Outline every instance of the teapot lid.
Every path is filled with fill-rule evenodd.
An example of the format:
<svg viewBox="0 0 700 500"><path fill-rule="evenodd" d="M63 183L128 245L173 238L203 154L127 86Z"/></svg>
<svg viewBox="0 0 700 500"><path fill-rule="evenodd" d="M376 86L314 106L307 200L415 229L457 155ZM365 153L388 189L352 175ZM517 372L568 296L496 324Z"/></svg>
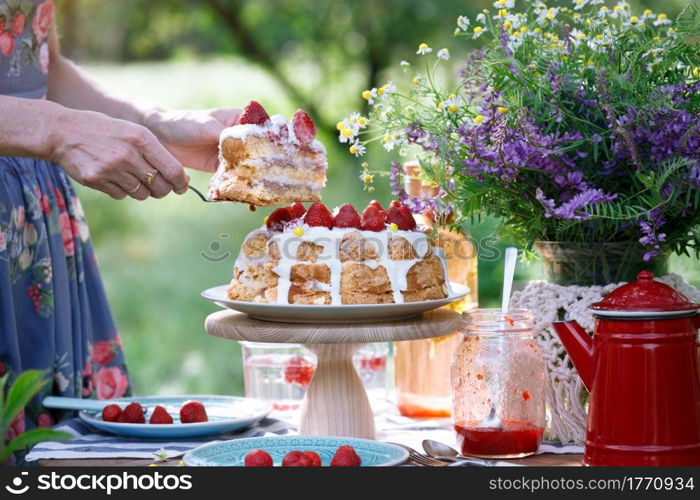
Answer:
<svg viewBox="0 0 700 500"><path fill-rule="evenodd" d="M665 284L654 280L653 273L645 270L638 273L637 280L621 286L613 291L601 301L591 306L595 315L608 316L614 315L635 316L675 316L687 314L700 309L700 305L691 301L682 294Z"/></svg>

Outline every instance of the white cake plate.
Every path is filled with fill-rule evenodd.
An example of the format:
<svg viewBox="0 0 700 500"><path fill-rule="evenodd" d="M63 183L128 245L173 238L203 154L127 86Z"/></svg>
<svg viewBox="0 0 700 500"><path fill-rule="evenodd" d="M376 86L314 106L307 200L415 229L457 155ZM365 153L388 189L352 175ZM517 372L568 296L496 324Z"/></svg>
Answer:
<svg viewBox="0 0 700 500"><path fill-rule="evenodd" d="M466 296L469 292L469 287L451 282L451 292L449 296L443 299L395 304L330 305L312 305L292 304L288 305L250 302L246 301L230 300L226 293L227 285L213 287L202 292L202 297L213 302L222 307L245 313L252 318L267 321L297 323L364 323L380 321L392 321L419 317L424 312L445 306Z"/></svg>
<svg viewBox="0 0 700 500"><path fill-rule="evenodd" d="M347 436L370 439L375 439L374 420L365 389L353 365L353 354L364 345L371 342L403 341L439 337L459 330L463 320L462 315L452 310L443 308L428 312L412 319L378 322L353 322L314 325L307 323L272 322L270 317L263 321L251 317L243 313L226 310L213 313L206 318L205 327L209 334L231 340L276 343L301 343L317 355L317 367L305 396L299 428L300 434L315 435ZM432 376L425 372L424 377Z"/></svg>

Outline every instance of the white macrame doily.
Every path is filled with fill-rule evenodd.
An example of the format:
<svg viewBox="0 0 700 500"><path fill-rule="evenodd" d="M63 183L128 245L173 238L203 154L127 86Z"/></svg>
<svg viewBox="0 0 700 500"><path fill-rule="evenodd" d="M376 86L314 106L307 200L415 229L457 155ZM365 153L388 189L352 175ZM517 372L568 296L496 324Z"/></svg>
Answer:
<svg viewBox="0 0 700 500"><path fill-rule="evenodd" d="M523 291L514 293L511 302L512 307L531 310L533 314L535 331L545 356L548 376L545 388L549 438L565 444L570 443L582 444L585 438L587 394L582 382L552 327L551 323L558 320L562 311L566 319L574 319L591 335L594 328L594 319L589 308L591 304L599 301L623 283L588 287L556 285L542 281L531 281ZM669 274L655 279L672 287L693 301L700 302L700 291L688 284L678 274Z"/></svg>

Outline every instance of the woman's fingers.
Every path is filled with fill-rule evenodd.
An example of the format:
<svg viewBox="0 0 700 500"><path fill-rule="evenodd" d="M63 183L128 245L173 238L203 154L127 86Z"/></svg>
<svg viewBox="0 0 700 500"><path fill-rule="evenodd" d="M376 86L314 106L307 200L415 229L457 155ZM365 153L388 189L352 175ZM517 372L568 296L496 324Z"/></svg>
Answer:
<svg viewBox="0 0 700 500"><path fill-rule="evenodd" d="M100 185L100 190L107 194L111 197L115 199L120 200L126 197L128 193L118 185L112 182L106 181L101 187Z"/></svg>
<svg viewBox="0 0 700 500"><path fill-rule="evenodd" d="M175 192L182 195L188 188L189 180L181 164L161 145L153 134L146 130L147 136L141 144L143 156L148 163L158 170L163 179L172 185Z"/></svg>

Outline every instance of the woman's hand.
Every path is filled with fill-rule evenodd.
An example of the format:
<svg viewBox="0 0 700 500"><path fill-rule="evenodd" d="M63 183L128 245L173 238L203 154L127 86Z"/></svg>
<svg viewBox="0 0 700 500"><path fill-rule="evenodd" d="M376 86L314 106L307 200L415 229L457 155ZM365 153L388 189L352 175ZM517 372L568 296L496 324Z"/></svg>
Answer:
<svg viewBox="0 0 700 500"><path fill-rule="evenodd" d="M183 165L194 169L211 172L215 171L218 165L218 147L220 134L222 130L235 124L241 114L241 110L237 108L223 108L219 109L184 111L156 111L150 114L144 121L145 125L155 134L166 149Z"/></svg>
<svg viewBox="0 0 700 500"><path fill-rule="evenodd" d="M111 118L99 112L67 110L59 115L53 124L51 136L50 159L61 165L66 172L79 183L106 193L116 199L122 199L128 195L136 199L143 200L149 197L162 198L171 191L181 194L187 191L189 180L182 166L159 142L155 135L145 127L127 121ZM157 172L149 186L147 179Z"/></svg>

